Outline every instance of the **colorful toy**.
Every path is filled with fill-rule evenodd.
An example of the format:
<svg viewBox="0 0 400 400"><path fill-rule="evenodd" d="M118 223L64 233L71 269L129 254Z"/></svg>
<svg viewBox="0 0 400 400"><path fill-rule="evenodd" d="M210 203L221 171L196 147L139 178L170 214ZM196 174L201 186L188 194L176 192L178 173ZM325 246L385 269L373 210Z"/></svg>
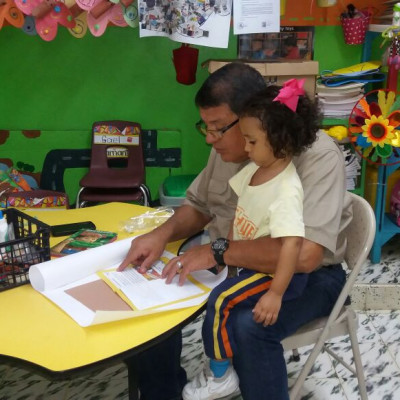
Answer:
<svg viewBox="0 0 400 400"><path fill-rule="evenodd" d="M21 190L27 191L31 190L31 188L20 172L14 168L10 168L8 171L8 175L11 180L17 185L18 185L20 191Z"/></svg>
<svg viewBox="0 0 400 400"><path fill-rule="evenodd" d="M348 136L348 131L347 127L343 126L332 126L331 128L323 130L328 134L328 135L338 140L338 141L342 141L344 139Z"/></svg>
<svg viewBox="0 0 400 400"><path fill-rule="evenodd" d="M383 165L388 165L395 164L400 162L400 98L396 92L383 89L369 92L357 102L349 118L349 138L355 149L363 158L372 163Z"/></svg>

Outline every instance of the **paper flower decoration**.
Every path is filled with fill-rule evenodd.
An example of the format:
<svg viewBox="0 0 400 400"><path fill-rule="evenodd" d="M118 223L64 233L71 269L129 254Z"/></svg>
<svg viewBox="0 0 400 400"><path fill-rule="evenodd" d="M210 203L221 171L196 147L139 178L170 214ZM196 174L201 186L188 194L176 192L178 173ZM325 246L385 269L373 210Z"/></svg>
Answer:
<svg viewBox="0 0 400 400"><path fill-rule="evenodd" d="M110 23L120 27L133 26L134 24L133 20L135 18L132 6L133 0L114 0L110 1L106 0L76 0L77 5L82 9L87 11L87 24L90 31L94 36L101 36L105 31L107 27Z"/></svg>
<svg viewBox="0 0 400 400"><path fill-rule="evenodd" d="M359 154L369 162L381 165L388 165L400 162L400 98L395 92L381 89L369 92L361 99L357 103L353 109L349 119L349 138L355 149Z"/></svg>
<svg viewBox="0 0 400 400"><path fill-rule="evenodd" d="M6 24L13 25L14 27L21 28L24 24L24 16L22 12L17 8L13 0L5 0L0 2L0 30L3 25L8 25Z"/></svg>
<svg viewBox="0 0 400 400"><path fill-rule="evenodd" d="M71 34L76 38L83 38L86 34L88 28L87 21L87 12L83 10L75 4L70 8L75 20L75 26L72 28L68 29Z"/></svg>
<svg viewBox="0 0 400 400"><path fill-rule="evenodd" d="M28 35L34 35L38 34L43 40L50 41L56 38L58 25L65 26L75 38L80 38L84 37L88 29L95 36L99 36L103 34L108 26L112 25L120 27L137 27L139 20L137 4L137 0L0 0L0 30L3 26L10 25L20 28Z"/></svg>
<svg viewBox="0 0 400 400"><path fill-rule="evenodd" d="M72 28L76 25L74 19L68 7L63 2L55 0L42 1L40 0L15 0L16 5L25 15L32 15L35 19L35 27L37 32L42 39L46 41L52 41L56 36L58 28L58 24L62 25L68 28Z"/></svg>
<svg viewBox="0 0 400 400"><path fill-rule="evenodd" d="M24 24L22 27L22 31L27 34L31 36L37 35L37 33L35 25L35 18L30 15L26 15L25 18Z"/></svg>

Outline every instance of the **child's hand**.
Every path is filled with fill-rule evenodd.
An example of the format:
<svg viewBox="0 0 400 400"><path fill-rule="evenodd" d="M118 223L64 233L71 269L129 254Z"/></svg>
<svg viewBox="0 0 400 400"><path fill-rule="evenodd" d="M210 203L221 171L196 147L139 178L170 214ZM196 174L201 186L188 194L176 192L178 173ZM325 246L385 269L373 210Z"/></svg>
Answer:
<svg viewBox="0 0 400 400"><path fill-rule="evenodd" d="M269 291L261 297L258 301L256 305L253 310L254 318L255 322L259 323L263 323L263 326L272 325L276 322L281 306L282 300L282 296L275 293L271 291Z"/></svg>

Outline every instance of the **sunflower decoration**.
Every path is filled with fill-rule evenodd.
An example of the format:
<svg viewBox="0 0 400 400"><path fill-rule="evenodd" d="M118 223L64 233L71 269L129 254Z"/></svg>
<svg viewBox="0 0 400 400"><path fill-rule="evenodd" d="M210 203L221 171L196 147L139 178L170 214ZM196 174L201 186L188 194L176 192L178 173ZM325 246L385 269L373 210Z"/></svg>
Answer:
<svg viewBox="0 0 400 400"><path fill-rule="evenodd" d="M359 154L369 162L381 165L390 165L400 162L400 97L395 92L382 89L369 92L361 99L357 103L353 109L349 119L349 138L355 149Z"/></svg>

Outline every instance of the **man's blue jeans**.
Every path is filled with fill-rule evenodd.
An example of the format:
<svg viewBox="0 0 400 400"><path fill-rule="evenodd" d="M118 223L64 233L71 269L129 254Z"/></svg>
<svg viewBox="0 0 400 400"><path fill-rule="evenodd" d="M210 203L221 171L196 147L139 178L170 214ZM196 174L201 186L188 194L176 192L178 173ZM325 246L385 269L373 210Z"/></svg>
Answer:
<svg viewBox="0 0 400 400"><path fill-rule="evenodd" d="M182 346L182 338L181 331L178 331L162 342L125 361L131 373L136 374L137 382L140 392L140 400L181 400L181 395L183 388L187 381L185 370L180 366L180 361Z"/></svg>
<svg viewBox="0 0 400 400"><path fill-rule="evenodd" d="M316 318L328 315L332 309L345 283L345 273L340 264L323 268L310 274L307 286L300 297L283 303L279 315L278 320L274 325L266 327L254 322L251 309L238 308L233 310L235 340L237 347L234 351L233 361L235 369L239 376L241 393L244 400L289 400L286 365L282 348L280 341L294 332L302 325Z"/></svg>
<svg viewBox="0 0 400 400"><path fill-rule="evenodd" d="M276 324L266 327L254 322L251 309L238 308L233 315L235 340L237 344L234 354L233 362L240 379L240 388L244 400L288 400L287 374L283 351L280 341L297 330L302 325L316 318L328 315L333 307L345 282L345 273L340 265L322 268L310 274L307 285L302 295L294 300L290 300L283 303ZM184 372L180 366L181 338L179 332L166 341L140 354L134 361L138 368L139 377L139 387L141 391L143 400L173 400L181 398L181 391L186 381Z"/></svg>

